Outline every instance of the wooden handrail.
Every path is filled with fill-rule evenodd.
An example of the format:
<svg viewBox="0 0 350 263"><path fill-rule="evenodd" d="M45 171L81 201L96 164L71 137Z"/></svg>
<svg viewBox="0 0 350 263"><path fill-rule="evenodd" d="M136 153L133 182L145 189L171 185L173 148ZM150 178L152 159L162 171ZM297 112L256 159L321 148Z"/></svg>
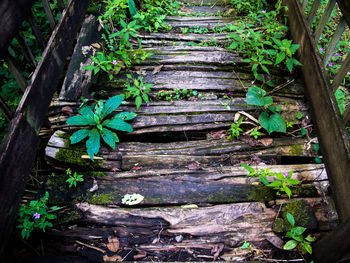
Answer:
<svg viewBox="0 0 350 263"><path fill-rule="evenodd" d="M65 60L68 55L87 8L91 0L70 0L65 9L58 24L52 34L41 59L32 77L31 84L26 90L12 120L8 133L3 142L0 154L0 222L0 256L4 250L8 239L12 229L18 206L22 196L28 176L31 170L39 144L39 139L38 134L57 86L61 78L60 77L64 69Z"/></svg>

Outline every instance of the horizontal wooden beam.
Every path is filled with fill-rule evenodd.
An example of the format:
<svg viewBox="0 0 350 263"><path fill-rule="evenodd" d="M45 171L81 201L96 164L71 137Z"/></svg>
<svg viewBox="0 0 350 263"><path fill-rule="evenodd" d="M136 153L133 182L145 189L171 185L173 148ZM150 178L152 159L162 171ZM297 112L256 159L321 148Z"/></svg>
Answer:
<svg viewBox="0 0 350 263"><path fill-rule="evenodd" d="M0 238L1 242L0 247L0 255L4 250L11 231L16 214L17 208L21 199L28 175L34 162L36 153L39 143L38 133L44 120L53 95L60 80L60 77L64 69L65 60L75 39L75 37L90 1L70 0L59 22L50 39L31 81L32 84L27 88L17 109L14 120L11 122L11 126L9 132L4 140L0 154L0 198L1 202L0 211Z"/></svg>
<svg viewBox="0 0 350 263"><path fill-rule="evenodd" d="M328 78L322 65L322 61L318 54L317 47L311 33L310 29L298 0L284 0L283 2L288 8L288 18L291 35L295 43L300 45L298 52L300 60L303 65L302 69L314 119L317 127L317 130L327 172L336 203L337 210L340 219L343 223L350 218L350 202L348 201L350 194L350 178L349 174L350 168L350 153L348 137L344 129L341 129L342 123L337 103L330 87Z"/></svg>

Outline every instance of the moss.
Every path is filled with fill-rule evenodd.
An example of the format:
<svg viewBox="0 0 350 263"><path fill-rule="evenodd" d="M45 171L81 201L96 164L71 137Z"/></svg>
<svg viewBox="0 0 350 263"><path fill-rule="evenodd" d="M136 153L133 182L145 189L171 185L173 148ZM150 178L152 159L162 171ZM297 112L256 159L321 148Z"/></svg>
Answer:
<svg viewBox="0 0 350 263"><path fill-rule="evenodd" d="M63 224L72 222L80 220L83 216L79 211L75 210L70 210L59 214L57 220L56 218L56 223L59 224Z"/></svg>
<svg viewBox="0 0 350 263"><path fill-rule="evenodd" d="M315 229L317 226L317 221L311 209L307 203L303 200L297 200L289 203L282 208L281 211L282 217L275 219L273 230L278 233L286 232L292 228L288 221L286 217L287 213L292 214L295 220L295 225L305 227L309 229Z"/></svg>
<svg viewBox="0 0 350 263"><path fill-rule="evenodd" d="M275 192L271 187L261 186L253 186L251 190L249 192L247 198L248 201L254 201L263 202L275 199Z"/></svg>
<svg viewBox="0 0 350 263"><path fill-rule="evenodd" d="M293 145L291 145L290 148L290 152L292 155L293 156L302 156L304 152L304 148L303 145L295 144Z"/></svg>
<svg viewBox="0 0 350 263"><path fill-rule="evenodd" d="M59 150L55 155L55 157L57 160L62 162L80 166L85 167L92 168L101 167L103 163L101 160L96 160L92 161L87 159L82 159L81 157L82 155L86 155L86 150L78 146L69 146L69 149L61 148Z"/></svg>
<svg viewBox="0 0 350 263"><path fill-rule="evenodd" d="M94 194L91 196L87 197L86 202L88 202L90 204L97 205L101 205L112 204L115 199L115 198L119 196L119 194L109 193L101 193L99 194Z"/></svg>
<svg viewBox="0 0 350 263"><path fill-rule="evenodd" d="M83 173L84 175L88 175L96 177L102 177L107 176L106 173L99 171L92 171Z"/></svg>

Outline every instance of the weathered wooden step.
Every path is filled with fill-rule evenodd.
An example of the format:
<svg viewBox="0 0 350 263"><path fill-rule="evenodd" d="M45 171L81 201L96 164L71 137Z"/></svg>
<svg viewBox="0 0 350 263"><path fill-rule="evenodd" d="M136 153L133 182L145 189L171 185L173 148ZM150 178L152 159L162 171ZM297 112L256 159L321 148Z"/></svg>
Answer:
<svg viewBox="0 0 350 263"><path fill-rule="evenodd" d="M211 5L213 6L186 6L181 8L180 11L180 15L183 14L189 16L187 15L194 16L218 16L224 13L225 9L225 7L221 6L216 6Z"/></svg>
<svg viewBox="0 0 350 263"><path fill-rule="evenodd" d="M102 147L98 156L101 160L93 162L91 160L81 159L86 153L84 142L77 145L69 145L69 139L65 139L70 135L58 130L50 139L45 151L49 161L58 166L64 166L69 164L80 166L80 169L90 169L93 167L105 170L117 169L128 170L132 169L136 166L147 167L151 167L156 164L157 168L167 167L168 168L177 168L186 167L193 162L197 162L203 167L222 164L228 164L236 162L240 159L249 159L252 155L259 156L306 156L310 157L315 156L315 152L308 146L307 141L303 139L283 138L269 140L269 145L263 140L255 142L253 146L240 141L216 140L211 140L169 143L141 143L131 142L118 144L115 150Z"/></svg>
<svg viewBox="0 0 350 263"><path fill-rule="evenodd" d="M150 34L139 34L138 36L142 41L143 46L145 44L166 45L173 45L174 41L178 41L177 45L185 45L187 41L188 42L198 42L196 43L202 42L209 43L213 41L215 39L216 43L220 44L225 42L227 39L227 35L225 34L215 34L211 33L205 34L196 34L190 33L186 34L168 33L152 33Z"/></svg>
<svg viewBox="0 0 350 263"><path fill-rule="evenodd" d="M231 2L227 0L216 0L218 1L212 0L181 0L178 2L183 3L192 6L227 6Z"/></svg>
<svg viewBox="0 0 350 263"><path fill-rule="evenodd" d="M185 17L167 16L165 20L165 22L171 25L174 29L187 27L190 28L196 27L201 28L207 28L210 30L218 26L224 26L228 24L233 23L236 19L233 17L219 17L215 16L209 17Z"/></svg>

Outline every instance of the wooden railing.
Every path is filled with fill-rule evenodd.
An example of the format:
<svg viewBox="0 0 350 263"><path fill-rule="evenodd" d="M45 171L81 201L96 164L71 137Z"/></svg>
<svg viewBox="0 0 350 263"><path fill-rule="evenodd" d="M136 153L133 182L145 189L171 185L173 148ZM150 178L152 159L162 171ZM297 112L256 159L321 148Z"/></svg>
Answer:
<svg viewBox="0 0 350 263"><path fill-rule="evenodd" d="M290 31L292 37L295 42L300 45L299 52L300 60L303 65L302 70L304 77L307 92L314 120L316 125L324 162L326 167L340 222L339 228L319 240L314 246L314 251L316 262L336 262L345 257L350 250L350 200L350 154L349 139L346 130L346 126L350 118L350 105L341 116L334 93L343 81L350 68L350 54L346 55L337 74L333 78L327 74L326 68L346 27L350 24L350 1L343 1L329 0L326 7L319 20L313 32L311 25L321 4L321 0L303 0L302 3L298 0L283 0L284 5L288 7L287 12ZM330 41L328 46L323 56L316 45L320 39L334 8L339 8L342 15ZM306 17L305 10L308 5L312 6Z"/></svg>
<svg viewBox="0 0 350 263"><path fill-rule="evenodd" d="M57 25L53 17L47 0L41 0L53 31L46 45L36 24L35 19L30 10L34 0L5 0L0 3L0 58L5 58L7 63L18 83L25 92L16 110L13 114L4 101L0 99L0 107L7 119L11 120L9 131L3 141L0 153L0 246L0 257L3 252L12 229L13 224L20 201L39 146L39 132L44 120L54 93L63 73L65 62L82 21L90 0L69 0L65 8L62 0L58 1L60 8L64 9ZM44 48L41 59L37 65L23 38L19 40L23 45L23 50L28 61L36 66L28 85L8 53L8 47L13 38L18 34L18 29L24 19L28 20L40 46Z"/></svg>

